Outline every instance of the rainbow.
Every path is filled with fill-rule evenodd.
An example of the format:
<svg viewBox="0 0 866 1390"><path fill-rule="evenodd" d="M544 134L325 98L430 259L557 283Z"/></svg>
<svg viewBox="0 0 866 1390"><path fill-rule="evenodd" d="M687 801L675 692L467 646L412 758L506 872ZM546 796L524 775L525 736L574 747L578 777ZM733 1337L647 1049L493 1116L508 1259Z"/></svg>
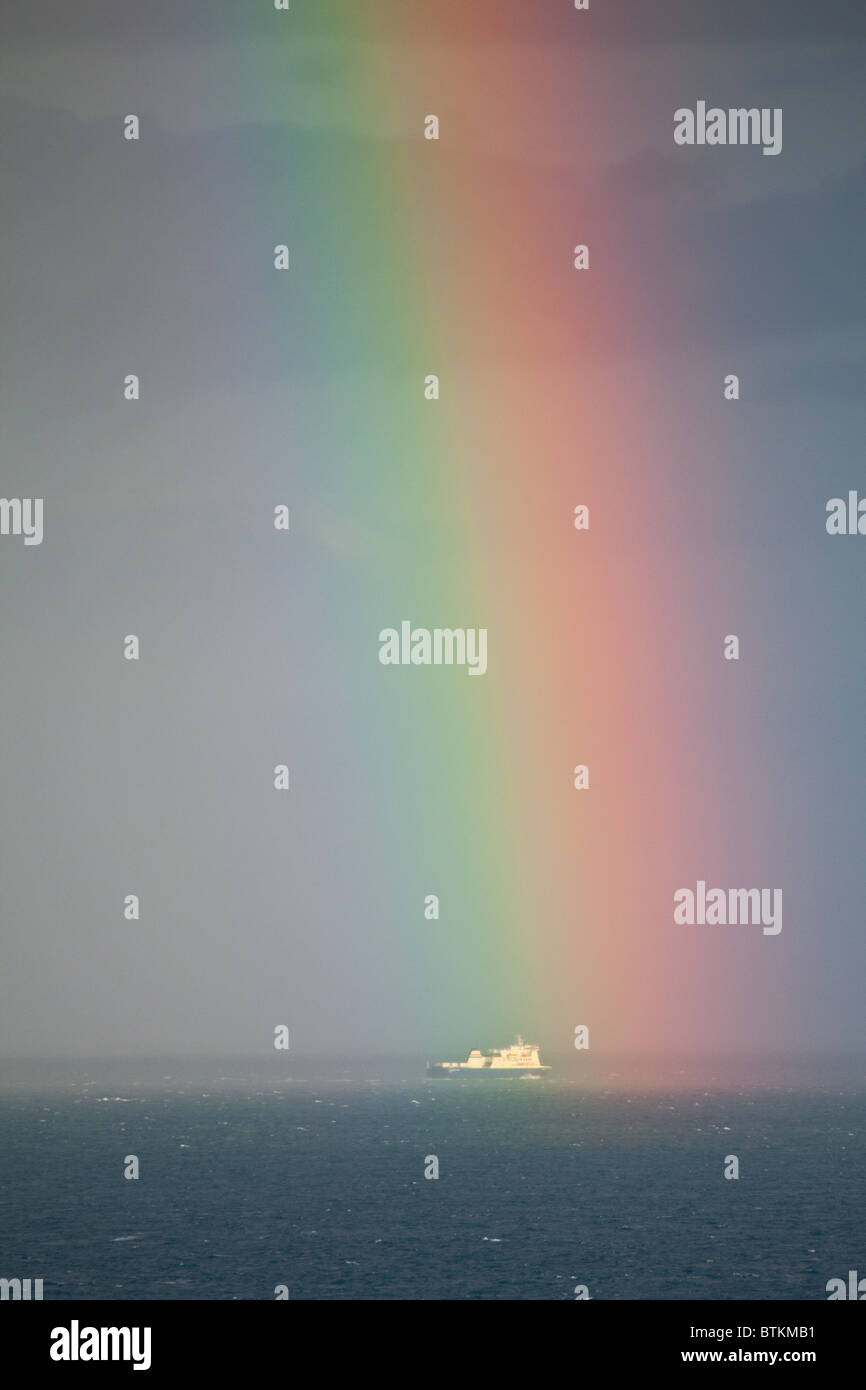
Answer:
<svg viewBox="0 0 866 1390"><path fill-rule="evenodd" d="M287 476L295 486L324 630L340 634L341 692L321 691L332 718L334 755L347 761L346 795L332 810L338 838L366 869L353 888L360 922L374 915L388 937L387 961L372 962L359 935L359 990L381 966L412 1018L419 1052L495 1044L521 1030L550 1052L565 1051L579 1024L599 1051L656 1053L781 1045L793 1035L791 971L779 942L732 939L673 923L673 893L682 881L774 882L783 865L761 758L762 707L745 668L722 661L723 635L754 630L760 609L719 548L704 545L706 517L731 514L732 494L721 466L727 438L718 380L706 381L706 400L685 404L675 375L653 356L652 258L640 255L641 227L624 225L623 198L593 163L592 113L611 101L592 62L591 13L549 12L527 42L525 6L477 3L423 6L320 4L293 7L267 72L317 70L308 133L292 106L297 153L283 201L293 260L283 311L304 344L297 371L327 374L327 390L312 393L301 436L287 419ZM489 667L481 680L447 667L391 670L377 662L379 633L410 614L419 627L486 628ZM687 254L665 268L667 330L684 304L693 269ZM439 920L423 919L426 894L439 895ZM589 246L589 270L574 269L576 245ZM589 767L589 789L574 789L576 766ZM425 118L438 116L439 139L425 139ZM588 508L589 529L575 529L575 507ZM438 400L424 389L437 376Z"/></svg>

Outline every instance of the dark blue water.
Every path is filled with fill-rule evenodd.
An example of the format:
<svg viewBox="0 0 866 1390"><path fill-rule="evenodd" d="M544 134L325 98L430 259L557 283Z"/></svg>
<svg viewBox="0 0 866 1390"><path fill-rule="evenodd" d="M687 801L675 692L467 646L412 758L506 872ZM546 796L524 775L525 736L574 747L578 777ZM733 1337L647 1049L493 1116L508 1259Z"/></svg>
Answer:
<svg viewBox="0 0 866 1390"><path fill-rule="evenodd" d="M598 1299L824 1299L826 1280L866 1267L865 1101L862 1089L590 1091L573 1082L369 1081L279 1080L252 1087L233 1078L191 1083L170 1079L107 1090L80 1080L37 1090L22 1084L5 1088L0 1106L2 1277L43 1278L46 1299L273 1299L276 1285L286 1284L293 1299L570 1299L579 1283ZM739 1156L740 1180L723 1179L724 1158ZM140 1179L123 1179L124 1157L138 1155ZM428 1155L439 1158L439 1179L423 1177Z"/></svg>

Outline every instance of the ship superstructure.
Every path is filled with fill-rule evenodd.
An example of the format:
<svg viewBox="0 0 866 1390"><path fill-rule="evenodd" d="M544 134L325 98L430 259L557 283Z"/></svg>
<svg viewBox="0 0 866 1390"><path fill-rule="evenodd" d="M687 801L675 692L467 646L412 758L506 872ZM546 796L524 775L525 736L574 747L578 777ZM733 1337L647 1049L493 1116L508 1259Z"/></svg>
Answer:
<svg viewBox="0 0 866 1390"><path fill-rule="evenodd" d="M465 1061L427 1062L428 1075L440 1077L449 1076L482 1076L499 1078L539 1076L551 1068L540 1062L539 1046L527 1043L518 1035L515 1043L503 1049L495 1049L490 1051L472 1050Z"/></svg>

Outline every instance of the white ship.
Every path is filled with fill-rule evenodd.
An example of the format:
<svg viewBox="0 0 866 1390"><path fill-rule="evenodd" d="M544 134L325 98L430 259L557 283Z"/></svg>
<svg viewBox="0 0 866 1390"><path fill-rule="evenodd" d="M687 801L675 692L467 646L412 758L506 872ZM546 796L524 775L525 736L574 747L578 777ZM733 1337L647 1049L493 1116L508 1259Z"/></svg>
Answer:
<svg viewBox="0 0 866 1390"><path fill-rule="evenodd" d="M506 1048L483 1052L474 1048L464 1062L427 1062L428 1075L437 1077L472 1076L495 1077L499 1079L537 1077L551 1068L541 1063L538 1046L526 1043L519 1034L515 1043Z"/></svg>

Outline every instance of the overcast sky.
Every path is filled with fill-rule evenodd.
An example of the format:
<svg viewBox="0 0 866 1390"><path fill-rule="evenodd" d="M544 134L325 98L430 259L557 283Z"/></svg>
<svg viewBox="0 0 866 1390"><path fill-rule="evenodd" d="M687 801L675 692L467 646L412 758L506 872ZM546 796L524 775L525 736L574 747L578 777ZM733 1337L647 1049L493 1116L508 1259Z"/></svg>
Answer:
<svg viewBox="0 0 866 1390"><path fill-rule="evenodd" d="M731 564L764 568L787 651L803 651L797 678L779 689L781 728L766 729L769 754L813 786L791 831L804 914L832 920L803 1017L802 1049L862 1048L864 766L866 762L866 540L828 556L813 528L826 498L866 483L863 453L866 370L866 12L860 3L592 3L592 109L571 74L577 59L553 4L470 2L491 12L487 43L470 45L461 4L292 4L293 39L276 43L266 3L79 1L4 5L0 26L2 496L44 496L46 537L40 548L0 538L2 1052L11 1056L255 1052L276 1022L289 1022L304 1052L423 1050L441 1038L441 1022L425 1010L423 961L399 935L384 859L371 862L364 828L388 809L368 802L347 662L337 609L316 596L336 555L364 551L366 530L327 464L333 385L364 379L356 336L281 320L266 263L275 225L325 220L355 151L403 149L408 95L448 70L488 94L489 121L474 120L456 166L467 181L509 167L524 194L614 206L604 249L626 259L644 294L627 347L628 371L681 380L686 420L691 382L733 355L761 399L745 406L762 465L752 496L771 529L732 532L697 514L694 534L731 551ZM783 156L721 159L711 168L671 142L672 109L697 100L757 104L785 110ZM525 64L546 72L562 117L527 106L517 135L507 113ZM397 73L392 102L359 101L346 72ZM286 497L299 520L289 559L265 528L272 504ZM608 392L624 367L622 344L600 338L591 369ZM275 809L269 771L287 748L298 793ZM132 423L117 386L126 370L139 370L146 393ZM670 291L684 247L698 272L670 314ZM147 137L131 151L118 138L125 112L140 114ZM144 918L132 930L120 913L125 893L140 893ZM122 636L142 634L143 661L120 660ZM803 868L802 844L813 843L816 861Z"/></svg>

